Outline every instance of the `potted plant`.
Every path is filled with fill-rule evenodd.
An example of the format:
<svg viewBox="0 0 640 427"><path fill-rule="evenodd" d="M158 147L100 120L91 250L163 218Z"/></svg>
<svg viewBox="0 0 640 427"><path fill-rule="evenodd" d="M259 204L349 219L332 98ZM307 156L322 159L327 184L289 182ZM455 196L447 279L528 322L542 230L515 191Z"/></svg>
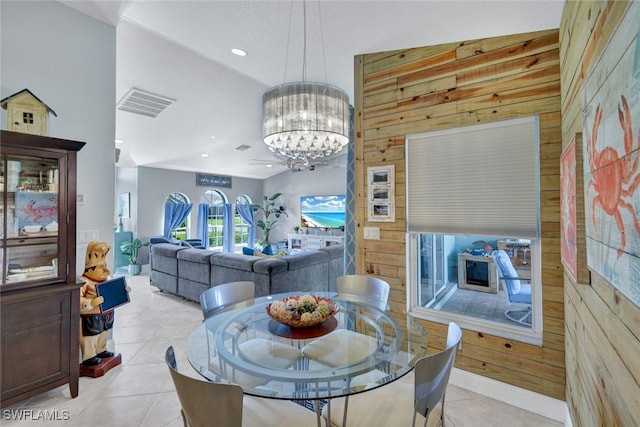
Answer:
<svg viewBox="0 0 640 427"><path fill-rule="evenodd" d="M277 227L279 221L282 216L288 217L286 212L282 206L276 206L276 201L283 193L276 193L270 196L264 196L262 206L258 205L251 205L254 213L260 211L263 215L263 219L261 219L256 222L256 226L263 231L263 238L257 242L262 246L262 252L267 253L265 250L270 244L269 237L272 230Z"/></svg>
<svg viewBox="0 0 640 427"><path fill-rule="evenodd" d="M139 255L139 249L144 246L149 246L149 242L143 242L138 238L136 238L131 241L126 241L121 244L120 249L122 254L126 256L129 263L128 268L129 274L134 275L140 274L142 267L141 265L137 263L138 253Z"/></svg>

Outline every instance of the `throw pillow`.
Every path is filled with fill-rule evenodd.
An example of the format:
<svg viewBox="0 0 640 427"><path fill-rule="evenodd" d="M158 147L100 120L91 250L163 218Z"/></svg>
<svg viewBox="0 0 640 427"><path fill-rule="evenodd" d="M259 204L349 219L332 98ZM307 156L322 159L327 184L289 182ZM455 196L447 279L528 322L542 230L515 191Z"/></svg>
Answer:
<svg viewBox="0 0 640 427"><path fill-rule="evenodd" d="M242 253L245 255L254 255L255 253L254 249L247 247L243 247L242 249Z"/></svg>

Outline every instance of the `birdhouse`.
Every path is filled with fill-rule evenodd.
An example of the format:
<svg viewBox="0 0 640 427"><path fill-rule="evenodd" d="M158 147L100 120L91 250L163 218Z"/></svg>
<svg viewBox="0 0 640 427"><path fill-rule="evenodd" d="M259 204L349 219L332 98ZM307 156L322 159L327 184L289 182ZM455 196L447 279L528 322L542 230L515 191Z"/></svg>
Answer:
<svg viewBox="0 0 640 427"><path fill-rule="evenodd" d="M57 118L57 114L30 91L26 88L16 93L5 98L0 101L0 106L7 110L7 130L17 132L46 136L47 132L47 121L48 113L52 113Z"/></svg>

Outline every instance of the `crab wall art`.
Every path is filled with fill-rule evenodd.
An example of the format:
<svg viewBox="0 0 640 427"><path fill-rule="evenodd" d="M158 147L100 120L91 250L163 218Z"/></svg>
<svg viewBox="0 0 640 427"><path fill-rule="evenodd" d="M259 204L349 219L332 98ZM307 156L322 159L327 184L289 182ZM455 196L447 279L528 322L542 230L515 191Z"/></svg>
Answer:
<svg viewBox="0 0 640 427"><path fill-rule="evenodd" d="M584 191L585 223L587 243L587 262L589 269L607 280L640 307L640 40L637 22L640 22L640 5L630 8L628 14L617 29L583 85L583 119Z"/></svg>
<svg viewBox="0 0 640 427"><path fill-rule="evenodd" d="M58 220L58 199L57 194L33 192L16 192L16 213L18 220L19 227L21 228L26 225L31 225L38 224L44 226Z"/></svg>

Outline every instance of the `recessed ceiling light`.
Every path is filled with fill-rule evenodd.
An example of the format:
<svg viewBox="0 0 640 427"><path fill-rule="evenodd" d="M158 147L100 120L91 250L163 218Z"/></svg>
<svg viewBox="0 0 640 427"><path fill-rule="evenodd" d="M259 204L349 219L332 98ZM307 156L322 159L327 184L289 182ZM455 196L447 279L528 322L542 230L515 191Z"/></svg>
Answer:
<svg viewBox="0 0 640 427"><path fill-rule="evenodd" d="M122 144L123 142L123 140L119 139L115 139L115 143L118 144Z"/></svg>
<svg viewBox="0 0 640 427"><path fill-rule="evenodd" d="M209 138L213 140L214 139L217 137L215 135L211 135Z"/></svg>
<svg viewBox="0 0 640 427"><path fill-rule="evenodd" d="M271 164L267 164L266 167L269 168L273 167L273 165Z"/></svg>
<svg viewBox="0 0 640 427"><path fill-rule="evenodd" d="M206 153L202 153L200 156L203 158L206 158L210 156Z"/></svg>
<svg viewBox="0 0 640 427"><path fill-rule="evenodd" d="M247 52L241 49L237 48L232 48L231 51L234 54L242 57L247 56Z"/></svg>

